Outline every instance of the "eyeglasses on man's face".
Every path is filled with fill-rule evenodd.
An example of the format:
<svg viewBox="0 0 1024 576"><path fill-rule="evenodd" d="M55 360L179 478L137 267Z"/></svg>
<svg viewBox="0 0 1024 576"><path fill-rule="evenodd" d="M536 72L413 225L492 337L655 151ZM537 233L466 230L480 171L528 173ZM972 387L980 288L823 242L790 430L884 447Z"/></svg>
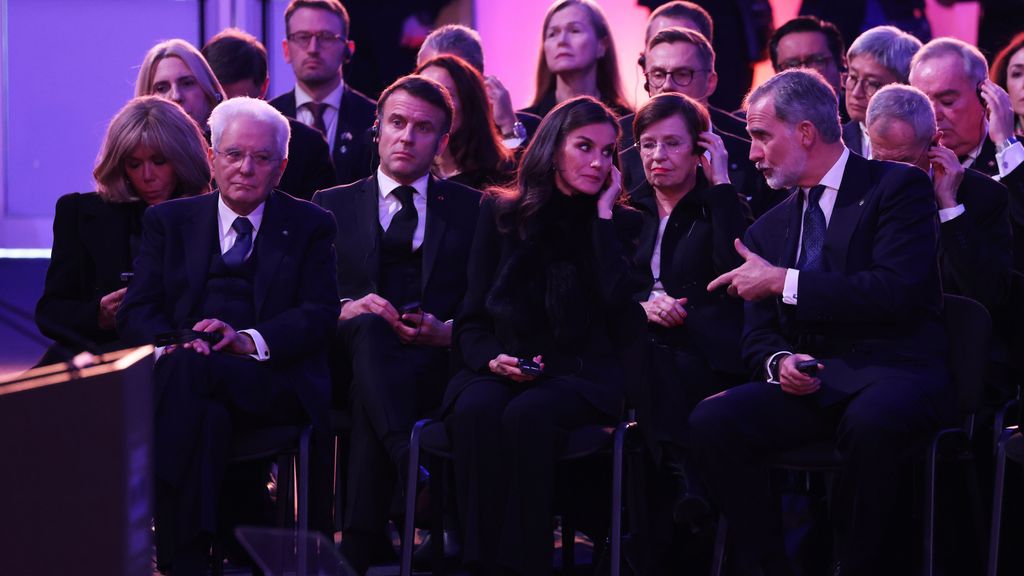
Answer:
<svg viewBox="0 0 1024 576"><path fill-rule="evenodd" d="M241 165L244 161L246 157L252 158L253 162L257 167L264 168L270 167L281 159L266 152L260 152L250 153L235 149L231 149L224 151L220 151L215 149L214 152L223 158L229 165L236 166Z"/></svg>
<svg viewBox="0 0 1024 576"><path fill-rule="evenodd" d="M709 71L702 69L698 70L686 68L680 68L670 71L658 69L653 69L645 74L649 84L653 87L658 88L664 85L670 77L673 83L679 87L685 87L691 84L696 73Z"/></svg>
<svg viewBox="0 0 1024 576"><path fill-rule="evenodd" d="M315 38L318 46L326 48L335 46L335 45L344 41L343 35L327 31L312 32L300 31L286 35L288 40L304 49L308 48L312 40Z"/></svg>

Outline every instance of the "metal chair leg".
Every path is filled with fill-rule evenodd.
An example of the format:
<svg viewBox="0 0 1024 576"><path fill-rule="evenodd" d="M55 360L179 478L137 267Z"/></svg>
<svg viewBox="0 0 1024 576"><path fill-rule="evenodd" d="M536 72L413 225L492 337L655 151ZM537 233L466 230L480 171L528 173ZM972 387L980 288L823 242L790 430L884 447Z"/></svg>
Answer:
<svg viewBox="0 0 1024 576"><path fill-rule="evenodd" d="M719 516L714 547L711 570L711 576L721 576L725 560L725 552L727 533L728 529L726 520L724 516L720 514Z"/></svg>
<svg viewBox="0 0 1024 576"><path fill-rule="evenodd" d="M1010 436L1004 432L998 440L996 447L995 464L995 478L993 496L987 575L996 576L998 571L999 552L1001 532L1001 519L1003 496L1005 485L1005 471L1006 465L1005 440Z"/></svg>
<svg viewBox="0 0 1024 576"><path fill-rule="evenodd" d="M619 425L616 429L613 437L612 496L611 540L610 561L611 559L610 576L619 576L621 569L622 522L622 501L625 439L627 432L637 424L634 422L627 422Z"/></svg>
<svg viewBox="0 0 1024 576"><path fill-rule="evenodd" d="M414 425L410 438L409 464L406 484L404 525L402 534L400 568L400 576L412 576L412 556L413 550L416 491L420 456L420 438L423 428L432 421L429 420L421 420Z"/></svg>
<svg viewBox="0 0 1024 576"><path fill-rule="evenodd" d="M935 496L937 447L938 437L932 441L929 451L926 456L925 468L925 508L923 518L923 550L922 573L926 576L934 576L934 548L935 510Z"/></svg>

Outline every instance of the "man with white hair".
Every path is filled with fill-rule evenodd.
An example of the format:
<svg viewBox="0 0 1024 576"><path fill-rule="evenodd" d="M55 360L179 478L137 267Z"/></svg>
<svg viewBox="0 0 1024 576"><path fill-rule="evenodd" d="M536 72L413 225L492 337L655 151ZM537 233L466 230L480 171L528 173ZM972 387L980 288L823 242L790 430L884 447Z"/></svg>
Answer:
<svg viewBox="0 0 1024 576"><path fill-rule="evenodd" d="M934 113L931 103L923 92L910 86L890 85L878 90L867 109L866 122L876 159L909 163L922 169L931 176L940 224L940 264L944 292L967 296L984 304L995 317L1007 301L1011 261L1012 235L1008 213L1008 192L1005 186L972 169L964 169L951 149L933 142L936 130Z"/></svg>
<svg viewBox="0 0 1024 576"><path fill-rule="evenodd" d="M221 481L229 457L232 429L269 424L312 421L316 429L329 432L330 383L325 354L338 312L332 243L335 233L334 219L320 208L273 189L287 166L288 120L263 100L241 97L221 103L210 116L213 147L209 154L219 191L162 205L145 213L142 247L135 263L135 275L117 317L119 333L138 343L154 343L160 335L172 337L173 343L159 349L154 373L157 386L155 425L156 523L159 566L177 575L206 573L210 545L217 528Z"/></svg>
<svg viewBox="0 0 1024 576"><path fill-rule="evenodd" d="M902 544L898 530L899 478L907 463L952 412L944 354L948 345L940 318L942 296L936 261L937 234L933 192L924 172L898 163L869 160L849 152L840 140L837 96L818 72L803 69L782 71L748 96L748 130L752 138L751 157L773 188L793 188L793 194L754 223L736 246L745 263L711 282L709 291L723 286L746 300L742 350L750 370L764 375L762 380L734 387L701 402L690 417L692 454L710 495L727 519L734 550L730 557L738 574L791 574L782 539L781 517L770 493L768 469L762 465L764 456L824 439L833 440L844 464L836 504L842 574L901 574Z"/></svg>
<svg viewBox="0 0 1024 576"><path fill-rule="evenodd" d="M850 150L867 158L872 158L872 150L865 123L866 110L873 95L882 87L892 83L908 84L911 60L922 44L916 37L893 26L885 25L869 29L855 39L847 52L848 67L845 82L845 105L850 121L843 126L843 141Z"/></svg>
<svg viewBox="0 0 1024 576"><path fill-rule="evenodd" d="M1014 233L1014 269L1024 270L1024 167L1024 146L1014 134L1014 114L1009 96L1001 87L987 78L988 62L977 48L953 38L939 38L926 43L913 59L909 83L925 93L933 103L941 144L954 152L963 166L977 170L1003 183L1010 191L1010 215Z"/></svg>

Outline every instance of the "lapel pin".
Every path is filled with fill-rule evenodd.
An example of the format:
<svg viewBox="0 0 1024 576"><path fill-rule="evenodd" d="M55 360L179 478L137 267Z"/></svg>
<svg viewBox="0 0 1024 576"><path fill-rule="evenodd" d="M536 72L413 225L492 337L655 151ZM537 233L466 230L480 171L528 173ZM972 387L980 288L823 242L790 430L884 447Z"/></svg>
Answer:
<svg viewBox="0 0 1024 576"><path fill-rule="evenodd" d="M864 198L858 201L858 206L863 206L865 202Z"/></svg>
<svg viewBox="0 0 1024 576"><path fill-rule="evenodd" d="M344 146L344 145L340 147L340 153L343 154L347 153L347 146Z"/></svg>
<svg viewBox="0 0 1024 576"><path fill-rule="evenodd" d="M287 236L289 235L289 231L287 230L282 230L282 234L283 236Z"/></svg>

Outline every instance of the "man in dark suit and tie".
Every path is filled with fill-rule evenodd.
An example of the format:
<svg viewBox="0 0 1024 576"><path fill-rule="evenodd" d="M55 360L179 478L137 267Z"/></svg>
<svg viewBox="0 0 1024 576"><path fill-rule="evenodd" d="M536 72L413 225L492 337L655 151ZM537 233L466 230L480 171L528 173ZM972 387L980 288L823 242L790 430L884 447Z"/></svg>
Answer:
<svg viewBox="0 0 1024 576"><path fill-rule="evenodd" d="M939 38L926 43L915 56L911 67L910 84L928 95L934 107L941 144L954 152L965 168L971 168L998 180L1009 189L1010 214L1014 235L1014 269L1024 272L1024 146L1014 134L1014 114L1008 93L988 78L988 62L977 48L953 38Z"/></svg>
<svg viewBox="0 0 1024 576"><path fill-rule="evenodd" d="M287 164L288 120L260 99L236 98L220 104L211 115L212 140L211 161L220 192L161 204L145 213L143 242L135 266L135 275L118 315L118 330L132 341L153 343L158 334L185 328L220 335L219 343L196 339L160 349L154 373L158 389L155 421L156 519L159 564L177 574L206 574L211 536L216 533L222 481L234 430L269 424L311 421L318 430L328 431L330 387L326 350L338 310L333 265L334 223L329 214L308 203L273 190Z"/></svg>
<svg viewBox="0 0 1024 576"><path fill-rule="evenodd" d="M219 32L201 50L229 98L240 96L265 99L269 80L266 49L255 37L239 29L231 28ZM316 191L334 186L336 182L329 149L323 134L289 117L291 136L289 143L289 162L277 188L296 197L309 200Z"/></svg>
<svg viewBox="0 0 1024 576"><path fill-rule="evenodd" d="M284 59L291 65L296 77L296 85L294 89L271 100L270 104L284 114L320 131L325 136L330 147L337 183L347 184L372 174L372 146L369 130L372 125L376 107L373 101L344 83L342 69L354 52L356 46L348 38L350 20L344 6L337 0L292 0L285 11L285 25L287 38L283 41Z"/></svg>
<svg viewBox="0 0 1024 576"><path fill-rule="evenodd" d="M794 194L749 227L745 242L735 242L746 263L711 282L709 290L722 286L746 300L743 357L759 380L727 390L700 403L690 418L693 456L713 498L728 521L736 574L791 574L783 548L781 517L773 504L764 456L825 438L833 438L844 462L837 503L839 559L844 574L888 574L901 569L892 554L900 548L893 529L899 502L899 477L907 461L952 414L947 371L943 357L947 344L940 316L942 301L937 264L937 231L934 196L926 174L912 166L868 160L851 153L841 144L836 95L816 71L788 70L767 81L748 97L748 130L752 137L751 158L775 188L794 188ZM798 370L798 363L809 361L820 377Z"/></svg>
<svg viewBox="0 0 1024 576"><path fill-rule="evenodd" d="M332 359L336 401L350 401L353 417L343 551L360 573L381 555L396 470L403 475L408 461L409 435L417 416L438 405L450 373L447 350L451 345L451 324L466 290L466 270L481 194L463 186L435 179L428 173L433 159L446 146L452 119L451 98L439 84L418 75L401 78L383 92L379 104L377 135L380 165L375 175L355 183L317 193L313 201L333 213L337 222L337 274L341 307Z"/></svg>

